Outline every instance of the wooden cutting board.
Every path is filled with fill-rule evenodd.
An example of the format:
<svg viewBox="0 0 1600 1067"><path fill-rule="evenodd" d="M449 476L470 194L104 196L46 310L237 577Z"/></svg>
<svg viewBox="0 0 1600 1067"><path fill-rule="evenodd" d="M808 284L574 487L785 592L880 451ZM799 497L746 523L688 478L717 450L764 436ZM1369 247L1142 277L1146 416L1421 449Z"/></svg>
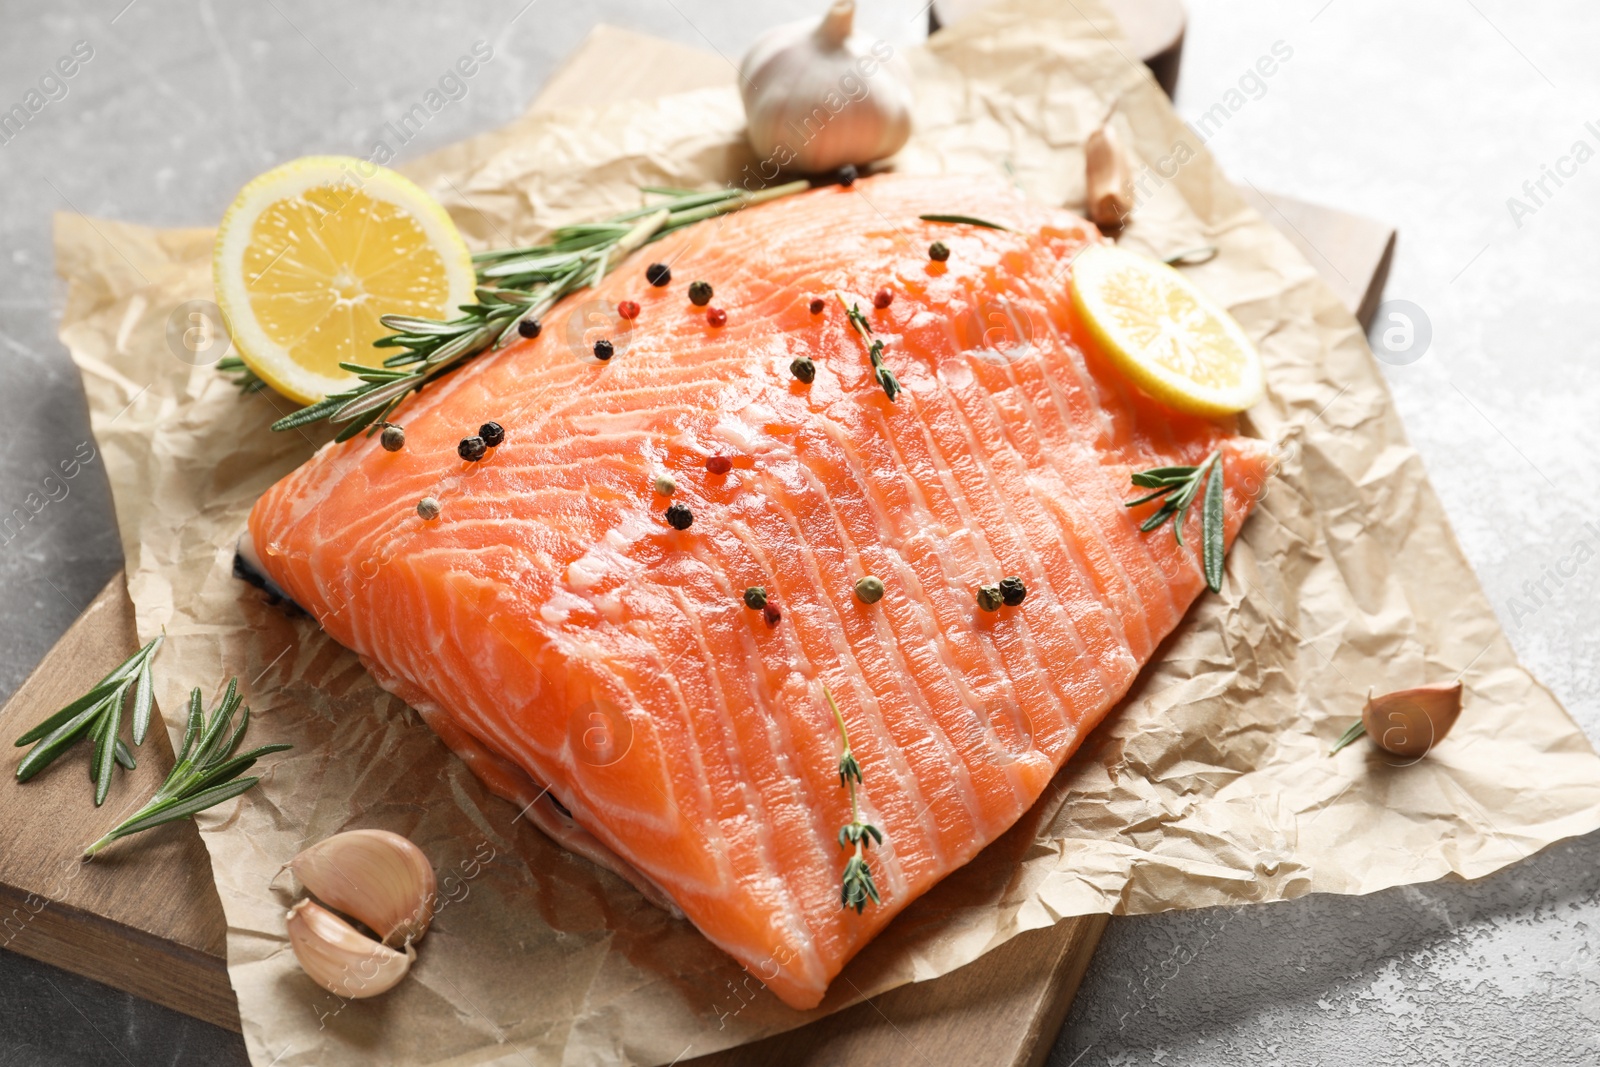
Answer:
<svg viewBox="0 0 1600 1067"><path fill-rule="evenodd" d="M15 754L0 781L0 823L6 835L0 850L0 946L237 1031L240 1023L225 963L225 923L205 850L191 822L147 832L137 847L110 850L91 864L79 863L78 852L152 793L173 763L165 732L154 729L141 750L137 770L119 776L104 809L90 806L85 745L25 786L14 781ZM872 1062L880 1067L954 1061L977 1067L1018 1067L1043 1063L1108 918L1091 915L1018 937L967 967L934 981L905 986L792 1033L737 1050L684 1062L707 1067L753 1062L790 1066ZM548 82L534 106L553 109L729 83L733 69L716 55L602 25ZM132 606L119 573L85 610L0 712L0 738L12 738L86 690L137 647ZM1394 241L1394 230L1379 223L1289 199L1257 194L1259 205L1303 250L1355 312L1369 317L1381 291ZM590 76L602 56L609 75L601 81Z"/></svg>

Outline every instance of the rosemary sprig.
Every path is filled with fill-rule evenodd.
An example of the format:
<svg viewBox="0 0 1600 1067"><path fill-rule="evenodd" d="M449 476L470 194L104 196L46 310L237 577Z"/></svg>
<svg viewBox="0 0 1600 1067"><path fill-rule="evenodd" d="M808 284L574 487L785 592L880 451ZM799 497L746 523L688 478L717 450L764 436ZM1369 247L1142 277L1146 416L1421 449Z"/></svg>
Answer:
<svg viewBox="0 0 1600 1067"><path fill-rule="evenodd" d="M247 791L260 780L256 777L239 778L263 755L292 748L287 744L268 744L236 755L249 723L250 709L245 706L236 727L230 724L240 704L236 679L231 679L225 694L209 719L205 720L201 690L195 687L190 694L184 739L172 770L154 796L141 809L88 847L82 856L86 861L115 840L173 821L186 818Z"/></svg>
<svg viewBox="0 0 1600 1067"><path fill-rule="evenodd" d="M230 376L242 395L250 395L266 388L266 382L262 379L239 357L229 356L218 361L215 368L219 373Z"/></svg>
<svg viewBox="0 0 1600 1067"><path fill-rule="evenodd" d="M274 422L272 430L283 431L326 419L343 425L335 440L348 440L364 430L374 433L409 395L481 353L507 345L516 335L520 322L539 319L565 296L597 284L630 253L679 229L707 219L803 191L811 185L804 179L752 192L737 188L696 192L647 186L642 192L667 199L599 222L559 227L544 244L475 254L478 283L476 303L459 306L463 314L446 322L393 314L379 320L394 333L373 342L375 347L400 350L377 367L341 362L342 369L359 377L360 384Z"/></svg>
<svg viewBox="0 0 1600 1067"><path fill-rule="evenodd" d="M868 344L868 355L874 370L874 375L891 403L895 400L902 387L893 373L887 366L882 357L885 346L881 340L874 338L870 323L856 304L847 304L842 294L834 293L841 305L845 307L848 321L856 331Z"/></svg>
<svg viewBox="0 0 1600 1067"><path fill-rule="evenodd" d="M90 765L90 777L95 786L94 802L97 807L105 801L111 785L113 763L132 771L137 766L131 752L119 736L124 712L130 692L133 744L142 744L150 722L154 699L149 668L164 638L159 635L98 682L93 688L20 736L15 743L16 747L35 745L16 768L17 781L26 783L86 735L94 740L94 752Z"/></svg>
<svg viewBox="0 0 1600 1067"><path fill-rule="evenodd" d="M1224 558L1224 480L1222 454L1218 450L1197 466L1158 467L1133 474L1131 479L1134 486L1155 491L1126 503L1131 508L1164 497L1162 505L1141 524L1140 530L1148 533L1172 519L1176 542L1183 545L1182 530L1188 511L1203 486L1206 491L1202 507L1203 567L1208 587L1215 592L1221 590Z"/></svg>
<svg viewBox="0 0 1600 1067"><path fill-rule="evenodd" d="M869 899L874 904L880 903L880 897L865 857L869 839L881 846L884 837L878 829L862 820L856 788L862 781L861 768L852 751L842 715L828 688L824 684L823 691L836 720L844 747L839 766L840 783L849 790L852 820L840 829L838 837L841 848L854 847L854 853L847 863L842 877L841 902L845 910L853 907L860 915Z"/></svg>
<svg viewBox="0 0 1600 1067"><path fill-rule="evenodd" d="M972 225L1001 231L1010 232L1009 228L994 222L971 216L955 214L922 214L918 216L921 220L939 223L953 224Z"/></svg>

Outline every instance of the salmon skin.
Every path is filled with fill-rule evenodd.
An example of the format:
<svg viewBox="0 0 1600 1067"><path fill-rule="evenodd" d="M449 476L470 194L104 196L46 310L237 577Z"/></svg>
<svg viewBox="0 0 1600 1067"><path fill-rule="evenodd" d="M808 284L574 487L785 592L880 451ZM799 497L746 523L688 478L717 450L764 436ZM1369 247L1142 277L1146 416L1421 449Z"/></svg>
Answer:
<svg viewBox="0 0 1600 1067"><path fill-rule="evenodd" d="M1177 414L1134 391L1094 349L1068 301L1070 262L1099 232L1076 216L1028 202L1005 184L973 178L884 176L797 195L674 233L547 314L541 336L479 358L401 407L405 450L388 454L374 437L329 445L261 497L249 529L264 572L431 722L501 793L520 800L546 787L575 824L666 896L704 933L796 1009L816 1006L843 965L899 911L1009 828L1118 699L1204 587L1198 506L1178 545L1170 529L1138 530L1155 504L1129 510L1131 472L1224 456L1226 533L1230 545L1268 473L1268 449L1227 425ZM886 839L866 852L882 899L859 913L840 907L849 798L838 777L842 744L822 686L835 695L862 770L861 813ZM904 392L889 399L839 298L860 307ZM475 463L458 458L457 443L491 419L505 427L504 442ZM976 590L1013 574L1027 585L1022 604L980 611ZM726 324L716 327L686 293L693 280L709 282ZM1009 229L923 222L923 213L977 215ZM886 593L869 606L851 592L863 575L880 577ZM775 613L748 609L741 595L761 585ZM666 520L669 503L687 507L693 524L680 531ZM650 261L671 265L670 285L646 282ZM809 385L790 370L800 356L816 367ZM422 497L440 502L438 518L418 517ZM625 299L641 309L631 322L613 311ZM663 473L677 483L669 499L653 487ZM933 240L949 246L947 263L929 259ZM613 344L608 362L592 355L598 339Z"/></svg>

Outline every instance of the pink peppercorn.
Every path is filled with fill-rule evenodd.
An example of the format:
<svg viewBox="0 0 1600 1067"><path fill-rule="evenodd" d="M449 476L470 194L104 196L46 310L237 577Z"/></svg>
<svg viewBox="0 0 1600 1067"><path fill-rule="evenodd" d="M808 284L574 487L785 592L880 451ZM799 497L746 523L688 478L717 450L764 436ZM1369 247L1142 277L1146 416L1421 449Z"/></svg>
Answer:
<svg viewBox="0 0 1600 1067"><path fill-rule="evenodd" d="M769 628L773 628L781 621L782 615L781 611L769 602L765 606L762 610L763 618L766 624Z"/></svg>
<svg viewBox="0 0 1600 1067"><path fill-rule="evenodd" d="M706 318L709 324L714 327L720 327L726 324L727 318L726 310L716 307L707 309Z"/></svg>
<svg viewBox="0 0 1600 1067"><path fill-rule="evenodd" d="M878 289L873 298L874 307L881 310L889 307L893 300L893 292L887 287L883 287Z"/></svg>
<svg viewBox="0 0 1600 1067"><path fill-rule="evenodd" d="M728 456L715 455L707 458L705 465L708 472L715 475L724 475L730 472L732 468L732 461Z"/></svg>
<svg viewBox="0 0 1600 1067"><path fill-rule="evenodd" d="M617 313L619 317L625 320L633 320L640 314L640 307L637 302L630 300L624 300L619 303L617 307Z"/></svg>

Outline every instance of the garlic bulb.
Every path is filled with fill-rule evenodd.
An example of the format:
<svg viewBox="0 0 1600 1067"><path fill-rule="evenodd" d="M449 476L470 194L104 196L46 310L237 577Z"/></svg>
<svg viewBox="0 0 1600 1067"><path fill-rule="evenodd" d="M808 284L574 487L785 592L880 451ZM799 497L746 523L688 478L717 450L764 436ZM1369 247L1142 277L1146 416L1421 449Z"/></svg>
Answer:
<svg viewBox="0 0 1600 1067"><path fill-rule="evenodd" d="M415 958L415 951L407 944L403 954L363 935L337 916L309 900L302 900L286 914L286 925L291 947L305 973L321 987L341 997L357 999L375 996L391 989L403 979Z"/></svg>
<svg viewBox="0 0 1600 1067"><path fill-rule="evenodd" d="M806 21L782 25L763 35L746 56L740 69L749 140L760 159L760 178L770 180L786 168L809 174L828 171L846 164L863 165L894 154L910 136L911 74L909 66L886 41L869 42L853 32L854 0L840 0L831 6L819 25Z"/></svg>
<svg viewBox="0 0 1600 1067"><path fill-rule="evenodd" d="M324 903L361 921L381 936L387 945L408 944L422 937L431 922L436 894L436 881L433 869L420 849L405 837L385 830L362 829L339 833L297 854L289 865L302 884Z"/></svg>
<svg viewBox="0 0 1600 1067"><path fill-rule="evenodd" d="M1462 704L1462 682L1438 683L1375 696L1370 693L1362 714L1362 723L1373 742L1386 751L1402 757L1421 757L1446 736L1459 716Z"/></svg>

